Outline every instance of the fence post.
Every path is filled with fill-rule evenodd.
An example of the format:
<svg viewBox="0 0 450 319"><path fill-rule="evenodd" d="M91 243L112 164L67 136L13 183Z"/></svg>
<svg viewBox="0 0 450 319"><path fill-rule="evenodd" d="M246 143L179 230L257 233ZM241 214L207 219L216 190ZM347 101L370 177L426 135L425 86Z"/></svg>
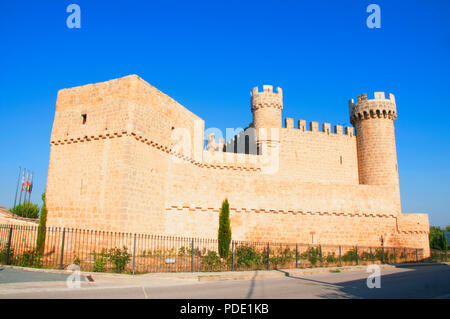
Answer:
<svg viewBox="0 0 450 319"><path fill-rule="evenodd" d="M382 264L384 264L384 246L382 246Z"/></svg>
<svg viewBox="0 0 450 319"><path fill-rule="evenodd" d="M270 270L270 247L268 242L267 247L267 270Z"/></svg>
<svg viewBox="0 0 450 319"><path fill-rule="evenodd" d="M323 267L323 265L322 252L321 245L319 245L319 254L320 262L320 266Z"/></svg>
<svg viewBox="0 0 450 319"><path fill-rule="evenodd" d="M191 272L194 272L194 239L192 239L191 248Z"/></svg>
<svg viewBox="0 0 450 319"><path fill-rule="evenodd" d="M418 264L418 250L416 247L416 261Z"/></svg>
<svg viewBox="0 0 450 319"><path fill-rule="evenodd" d="M356 258L356 265L360 264L359 263L358 252L358 248L359 247L355 246Z"/></svg>
<svg viewBox="0 0 450 319"><path fill-rule="evenodd" d="M231 255L232 259L232 266L231 270L234 271L234 241L232 241L232 257Z"/></svg>
<svg viewBox="0 0 450 319"><path fill-rule="evenodd" d="M295 268L299 267L298 266L298 245L296 242L296 247L295 256L296 254L295 261Z"/></svg>
<svg viewBox="0 0 450 319"><path fill-rule="evenodd" d="M65 237L65 228L63 228L62 237L61 248L60 263L59 268L62 269L63 269L64 253Z"/></svg>
<svg viewBox="0 0 450 319"><path fill-rule="evenodd" d="M342 266L341 249L341 246L339 246L339 266Z"/></svg>
<svg viewBox="0 0 450 319"><path fill-rule="evenodd" d="M136 248L136 232L134 235L133 252L132 270L132 274L135 275L135 264Z"/></svg>
<svg viewBox="0 0 450 319"><path fill-rule="evenodd" d="M10 252L11 242L12 236L13 226L11 226L10 229L8 240L6 255L6 257L5 264L8 265L9 263Z"/></svg>

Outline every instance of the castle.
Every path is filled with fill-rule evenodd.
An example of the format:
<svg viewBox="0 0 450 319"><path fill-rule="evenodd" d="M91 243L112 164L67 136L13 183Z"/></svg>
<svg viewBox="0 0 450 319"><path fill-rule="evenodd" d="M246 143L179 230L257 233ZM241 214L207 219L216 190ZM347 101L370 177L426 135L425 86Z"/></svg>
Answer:
<svg viewBox="0 0 450 319"><path fill-rule="evenodd" d="M394 124L397 114L394 95L377 92L372 99L363 94L348 103L352 127L333 126L325 122L320 130L318 122L311 122L308 130L305 120L299 120L297 129L292 118L286 118L284 128L282 124L283 94L281 89L264 84L262 92L256 86L251 92L252 123L227 143L221 137L217 143L214 134L206 134L206 148L204 121L171 98L135 75L58 91L52 134L46 193L48 216L47 225L100 230L148 233L192 237L217 238L219 208L223 200L228 197L233 239L239 240L403 247L423 248L425 257L429 256L429 223L427 214L403 214L401 210Z"/></svg>

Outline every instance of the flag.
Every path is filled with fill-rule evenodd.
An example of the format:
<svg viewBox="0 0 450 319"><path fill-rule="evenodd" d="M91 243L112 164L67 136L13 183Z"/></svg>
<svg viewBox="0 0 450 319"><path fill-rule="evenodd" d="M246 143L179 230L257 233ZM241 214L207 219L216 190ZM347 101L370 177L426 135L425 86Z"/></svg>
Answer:
<svg viewBox="0 0 450 319"><path fill-rule="evenodd" d="M24 191L25 183L24 177L24 173L23 171L22 178L22 191L21 189L22 193Z"/></svg>
<svg viewBox="0 0 450 319"><path fill-rule="evenodd" d="M29 180L28 175L27 173L26 187L26 192L29 192Z"/></svg>
<svg viewBox="0 0 450 319"><path fill-rule="evenodd" d="M15 195L14 206L12 207L16 207L17 199L17 195L20 183L20 174L22 170L20 166L19 167L19 171L17 183L16 187L16 191Z"/></svg>
<svg viewBox="0 0 450 319"><path fill-rule="evenodd" d="M31 179L29 187L29 190L30 194L31 194L33 186L33 174L31 174Z"/></svg>

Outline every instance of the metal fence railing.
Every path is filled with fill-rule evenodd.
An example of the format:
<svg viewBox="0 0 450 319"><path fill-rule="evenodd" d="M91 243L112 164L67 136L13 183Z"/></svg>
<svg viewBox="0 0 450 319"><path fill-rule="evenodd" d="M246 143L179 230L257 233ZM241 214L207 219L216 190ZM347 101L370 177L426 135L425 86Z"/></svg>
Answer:
<svg viewBox="0 0 450 319"><path fill-rule="evenodd" d="M415 248L346 246L340 245L313 245L294 243L230 241L228 255L221 258L219 254L219 241L211 239L190 238L88 230L52 227L46 227L45 243L43 251L39 252L36 245L39 226L0 225L0 264L65 269L68 265L75 264L85 271L137 273L160 272L186 272L225 271L304 268L371 264L376 263L400 263L419 262L424 260L423 249Z"/></svg>
<svg viewBox="0 0 450 319"><path fill-rule="evenodd" d="M430 253L430 260L434 262L450 262L450 251L446 250L438 250L432 249Z"/></svg>

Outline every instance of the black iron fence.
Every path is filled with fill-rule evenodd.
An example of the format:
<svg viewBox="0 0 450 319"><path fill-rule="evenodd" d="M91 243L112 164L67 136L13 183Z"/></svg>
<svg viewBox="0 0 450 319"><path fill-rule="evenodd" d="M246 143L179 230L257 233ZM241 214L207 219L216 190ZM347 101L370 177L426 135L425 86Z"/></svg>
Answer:
<svg viewBox="0 0 450 319"><path fill-rule="evenodd" d="M436 250L432 249L430 253L430 260L434 262L450 262L450 251L446 250Z"/></svg>
<svg viewBox="0 0 450 319"><path fill-rule="evenodd" d="M423 250L416 248L343 246L335 245L313 245L294 243L230 241L228 255L220 257L218 248L219 242L213 239L206 239L126 233L51 227L46 227L45 244L43 251L39 252L36 245L38 226L0 225L0 263L20 266L64 269L71 264L75 264L85 271L137 273L160 272L190 272L251 270L305 268L371 264L376 263L398 263L419 262L424 260Z"/></svg>

